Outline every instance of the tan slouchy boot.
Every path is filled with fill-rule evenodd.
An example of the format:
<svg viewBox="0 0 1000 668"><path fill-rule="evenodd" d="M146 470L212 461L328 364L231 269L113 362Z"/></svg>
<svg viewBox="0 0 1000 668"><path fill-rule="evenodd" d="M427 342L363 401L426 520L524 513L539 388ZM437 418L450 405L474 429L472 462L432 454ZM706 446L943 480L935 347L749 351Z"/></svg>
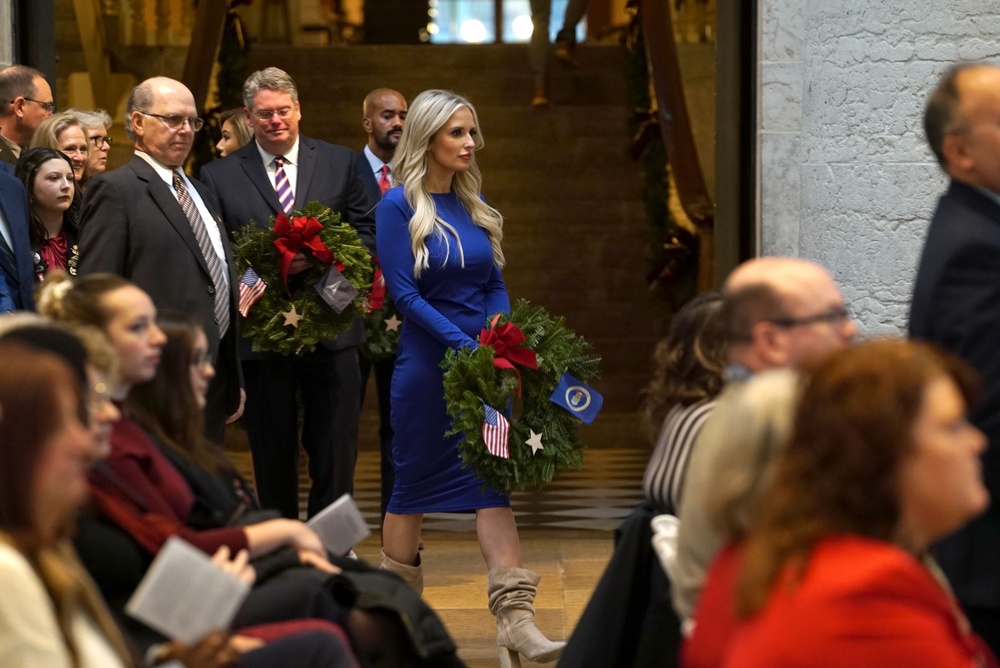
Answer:
<svg viewBox="0 0 1000 668"><path fill-rule="evenodd" d="M519 654L532 661L549 662L557 660L566 642L552 641L545 637L535 624L533 603L541 576L527 569L512 567L498 567L490 570L488 582L489 609L497 618L497 645L501 668L520 668Z"/></svg>
<svg viewBox="0 0 1000 668"><path fill-rule="evenodd" d="M383 549L381 552L380 568L394 573L398 575L412 588L420 595L422 595L423 589L423 574L419 553L417 556L417 561L416 565L407 565L396 561L387 556Z"/></svg>

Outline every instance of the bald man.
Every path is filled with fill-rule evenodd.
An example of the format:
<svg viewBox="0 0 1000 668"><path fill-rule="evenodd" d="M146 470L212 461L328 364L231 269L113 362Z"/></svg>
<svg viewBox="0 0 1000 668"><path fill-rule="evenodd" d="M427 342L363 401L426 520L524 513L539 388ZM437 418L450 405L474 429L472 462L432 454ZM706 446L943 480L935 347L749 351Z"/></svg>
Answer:
<svg viewBox="0 0 1000 668"><path fill-rule="evenodd" d="M218 214L218 205L201 183L184 175L183 165L189 155L196 132L203 127L192 93L181 82L158 76L135 86L127 102L126 131L133 143L134 155L129 164L97 176L89 183L84 196L80 228L80 276L105 271L126 277L149 294L159 310L195 317L205 330L217 373L210 383L206 413L206 435L221 444L227 416L237 413L240 406L240 376L236 345L238 292L232 253ZM189 203L189 215L181 201Z"/></svg>
<svg viewBox="0 0 1000 668"><path fill-rule="evenodd" d="M362 126L368 136L366 146L356 154L355 163L363 182L373 201L379 201L384 191L391 186L392 177L390 164L402 133L407 113L407 103L401 92L388 88L379 88L370 92L365 98L363 104ZM360 361L362 384L362 403L370 374L374 367L379 416L380 464L381 488L380 504L381 514L384 519L394 482L394 464L392 456L392 446L393 432L390 420L390 386L395 360L395 356L373 361L362 355Z"/></svg>
<svg viewBox="0 0 1000 668"><path fill-rule="evenodd" d="M977 633L989 644L995 653L1000 653L1000 503L1000 358L997 342L1000 329L1000 122L1000 69L992 66L966 65L952 68L942 78L928 100L924 121L927 140L939 163L952 182L940 199L929 228L917 275L910 314L909 333L914 338L932 342L964 359L981 374L984 384L984 400L971 417L973 423L987 435L992 445L982 456L982 475L994 502L986 512L932 549Z"/></svg>
<svg viewBox="0 0 1000 668"><path fill-rule="evenodd" d="M728 343L727 381L740 381L767 370L783 368L796 369L848 344L859 331L847 310L842 294L828 271L814 262L796 258L768 257L746 261L732 272L725 283L723 313ZM724 444L717 450L707 450L696 440L685 475L679 515L681 521L677 547L678 553L672 589L674 608L682 620L690 619L709 566L724 542L707 520L707 508L718 472L732 456ZM726 409L724 395L715 408L716 413Z"/></svg>

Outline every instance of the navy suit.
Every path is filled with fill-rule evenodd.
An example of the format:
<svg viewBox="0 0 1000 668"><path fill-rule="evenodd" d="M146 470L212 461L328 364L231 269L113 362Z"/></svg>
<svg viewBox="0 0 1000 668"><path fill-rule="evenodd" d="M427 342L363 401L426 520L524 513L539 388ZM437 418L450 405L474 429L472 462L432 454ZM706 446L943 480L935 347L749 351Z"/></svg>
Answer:
<svg viewBox="0 0 1000 668"><path fill-rule="evenodd" d="M33 272L32 255L29 237L29 216L26 196L23 184L6 169L0 169L0 212L6 222L12 238L12 257L0 249L0 274L6 283L11 301L16 310L33 310L35 281Z"/></svg>
<svg viewBox="0 0 1000 668"><path fill-rule="evenodd" d="M993 500L989 509L962 529L934 546L933 552L978 633L991 644L994 652L1000 652L1000 552L1000 344L1000 204L976 188L953 180L948 191L941 197L929 229L916 280L910 316L909 333L913 338L932 342L965 360L981 375L984 382L984 400L972 415L972 421L989 438L990 446L982 456L983 477Z"/></svg>
<svg viewBox="0 0 1000 668"><path fill-rule="evenodd" d="M298 484L297 459L299 438L296 393L301 390L304 413L300 440L309 457L309 472L313 482L309 496L308 515L313 515L345 493L352 492L357 449L361 385L357 347L363 342L363 325L359 318L350 330L333 341L323 342L314 352L298 356L252 353L248 341L240 345L248 400L243 418L252 451L256 486L263 506L276 508L288 517L298 517ZM350 149L299 136L298 176L294 191L296 210L315 200L340 213L343 219L354 227L367 247L374 250L374 227L373 208L377 200L372 200L363 186ZM254 140L233 154L204 166L200 177L218 198L227 230L231 233L250 223L267 228L281 207Z"/></svg>
<svg viewBox="0 0 1000 668"><path fill-rule="evenodd" d="M196 180L191 181L214 218L206 224L217 224L222 237L226 268L230 273L230 328L221 342L214 316L215 286L191 226L173 191L144 159L135 155L127 165L94 177L85 191L80 227L80 276L101 272L109 272L125 277L149 294L158 309L196 316L205 329L216 368L216 376L211 380L206 411L206 434L215 441L222 443L226 417L238 408L241 380L236 348L236 332L238 295L231 250L217 213L218 207L210 193Z"/></svg>
<svg viewBox="0 0 1000 668"><path fill-rule="evenodd" d="M395 475L395 468L392 456L392 447L393 431L390 419L390 394L392 374L395 366L395 357L386 358L374 362L361 355L362 404L369 376L373 368L375 372L376 395L379 415L381 501L381 515L384 517L392 491ZM370 196L375 201L381 200L381 192L373 171L363 150L356 154L355 160L357 169Z"/></svg>

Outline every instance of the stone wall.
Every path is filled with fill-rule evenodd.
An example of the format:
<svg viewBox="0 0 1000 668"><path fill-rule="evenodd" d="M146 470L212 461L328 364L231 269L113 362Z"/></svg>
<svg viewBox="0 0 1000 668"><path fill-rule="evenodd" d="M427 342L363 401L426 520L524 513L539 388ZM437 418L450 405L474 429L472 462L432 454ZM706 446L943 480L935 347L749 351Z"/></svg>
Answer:
<svg viewBox="0 0 1000 668"><path fill-rule="evenodd" d="M923 138L922 115L926 97L943 71L955 61L993 59L1000 57L1000 6L988 0L760 0L759 50L760 58L759 176L760 180L759 247L763 255L790 254L817 260L833 271L866 334L899 333L905 329L914 274L929 217L946 182Z"/></svg>

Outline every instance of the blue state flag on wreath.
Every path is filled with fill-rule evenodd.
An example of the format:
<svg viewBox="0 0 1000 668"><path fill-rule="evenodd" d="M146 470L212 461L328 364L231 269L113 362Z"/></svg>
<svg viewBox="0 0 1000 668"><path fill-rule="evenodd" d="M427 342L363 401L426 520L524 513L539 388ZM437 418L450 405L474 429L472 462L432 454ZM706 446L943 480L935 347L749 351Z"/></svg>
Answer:
<svg viewBox="0 0 1000 668"><path fill-rule="evenodd" d="M483 438L489 452L494 456L509 459L508 441L509 435L509 423L506 418L495 409L483 403L484 417L482 427Z"/></svg>
<svg viewBox="0 0 1000 668"><path fill-rule="evenodd" d="M586 424L591 424L597 416L603 404L603 396L595 390L578 379L567 373L563 373L557 386L550 397L550 401L562 407Z"/></svg>

